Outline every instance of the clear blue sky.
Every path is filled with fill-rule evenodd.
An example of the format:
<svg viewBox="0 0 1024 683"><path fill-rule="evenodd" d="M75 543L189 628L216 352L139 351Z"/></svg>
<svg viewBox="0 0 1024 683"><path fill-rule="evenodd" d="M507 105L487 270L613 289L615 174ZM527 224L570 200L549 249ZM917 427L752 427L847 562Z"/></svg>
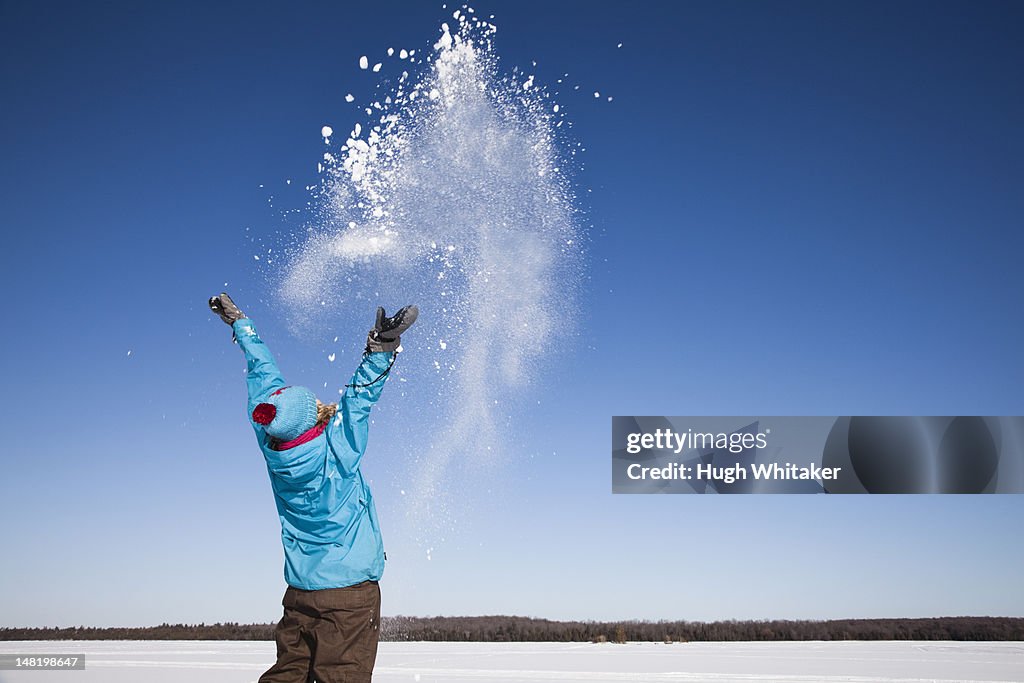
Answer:
<svg viewBox="0 0 1024 683"><path fill-rule="evenodd" d="M415 487L404 465L423 443L403 429L429 385L384 395L365 466L374 483L390 561L382 584L385 614L517 614L556 618L706 619L1024 614L1023 496L819 497L611 496L610 416L617 414L1021 414L1024 410L1022 219L1024 212L1023 6L1019 3L710 2L651 5L534 1L477 4L499 27L496 43L504 68L529 67L546 86L566 72L581 88L558 95L587 153L575 180L585 198L589 253L579 335L522 402L508 455L448 490L457 522L424 547L402 509L401 490ZM255 242L276 240L302 206L324 144L317 131L327 121L342 131L353 122L345 93L368 98L375 82L355 61L390 46L426 49L455 5L409 1L376 10L366 3L7 3L0 4L0 190L4 319L0 513L7 529L0 578L0 626L277 620L283 583L277 521L266 473L244 416L243 363L224 326L204 309L206 297L228 284L279 356L307 383L343 382L359 353L361 329L335 363L326 362L323 341L292 337L254 262Z"/></svg>

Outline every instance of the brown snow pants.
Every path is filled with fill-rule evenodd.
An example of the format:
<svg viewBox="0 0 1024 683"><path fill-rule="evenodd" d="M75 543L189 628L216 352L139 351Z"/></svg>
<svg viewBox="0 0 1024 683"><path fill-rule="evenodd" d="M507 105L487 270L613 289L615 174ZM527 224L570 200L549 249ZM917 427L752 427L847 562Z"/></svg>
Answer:
<svg viewBox="0 0 1024 683"><path fill-rule="evenodd" d="M275 631L278 661L259 678L260 683L370 683L377 652L380 615L380 593L378 583L368 581L350 587L309 591L288 587L283 599L284 614Z"/></svg>

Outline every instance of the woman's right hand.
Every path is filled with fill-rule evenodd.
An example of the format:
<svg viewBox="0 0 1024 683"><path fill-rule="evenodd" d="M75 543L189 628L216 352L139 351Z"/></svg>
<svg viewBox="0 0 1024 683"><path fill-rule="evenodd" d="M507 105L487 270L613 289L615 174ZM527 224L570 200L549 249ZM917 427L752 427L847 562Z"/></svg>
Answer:
<svg viewBox="0 0 1024 683"><path fill-rule="evenodd" d="M386 316L385 310L378 306L374 328L368 333L366 352L392 352L397 350L401 344L400 335L404 332L414 323L418 316L418 310L416 306L410 305L402 308L390 317Z"/></svg>

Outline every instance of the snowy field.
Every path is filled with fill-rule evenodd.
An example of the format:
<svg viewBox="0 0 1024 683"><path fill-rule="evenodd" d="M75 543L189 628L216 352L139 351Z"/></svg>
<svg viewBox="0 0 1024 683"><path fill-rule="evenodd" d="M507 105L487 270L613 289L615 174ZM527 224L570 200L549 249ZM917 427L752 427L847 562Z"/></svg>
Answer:
<svg viewBox="0 0 1024 683"><path fill-rule="evenodd" d="M459 683L589 681L693 681L851 682L1024 681L1024 643L986 642L862 642L689 643L679 644L632 643L627 645L535 643L381 643L374 683L441 683L454 680ZM274 660L273 642L179 641L33 641L29 642L0 642L0 654L86 654L86 671L32 672L0 671L1 683L122 683L126 682L253 683Z"/></svg>

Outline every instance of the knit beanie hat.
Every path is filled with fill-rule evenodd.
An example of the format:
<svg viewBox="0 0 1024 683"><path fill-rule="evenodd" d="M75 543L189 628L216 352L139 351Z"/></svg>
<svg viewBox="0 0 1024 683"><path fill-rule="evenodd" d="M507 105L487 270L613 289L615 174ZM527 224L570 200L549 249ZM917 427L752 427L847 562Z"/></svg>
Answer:
<svg viewBox="0 0 1024 683"><path fill-rule="evenodd" d="M262 425L267 434L281 441L292 441L316 425L317 419L317 401L314 393L305 387L287 386L271 394L266 403L261 403L253 410L252 418L255 423Z"/></svg>

